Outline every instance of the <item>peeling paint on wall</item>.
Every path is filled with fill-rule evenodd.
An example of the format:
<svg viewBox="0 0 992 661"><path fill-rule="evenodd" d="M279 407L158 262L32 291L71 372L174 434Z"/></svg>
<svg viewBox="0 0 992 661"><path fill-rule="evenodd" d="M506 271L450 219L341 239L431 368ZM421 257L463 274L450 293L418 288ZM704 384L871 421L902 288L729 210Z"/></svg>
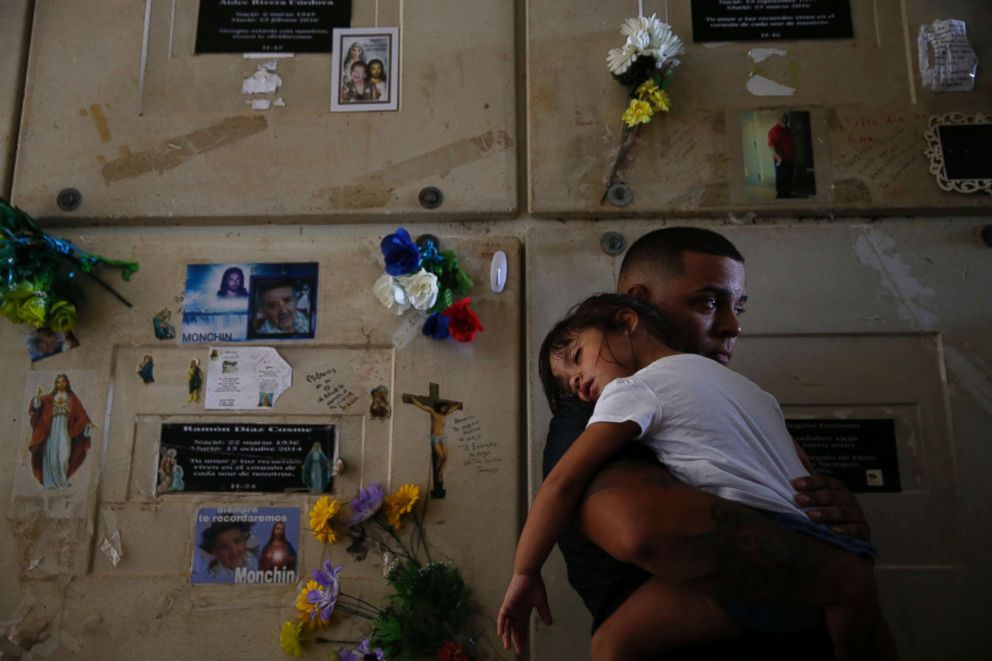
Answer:
<svg viewBox="0 0 992 661"><path fill-rule="evenodd" d="M92 104L90 107L90 113L100 138L101 142L105 144L111 141L112 137L107 119L100 104Z"/></svg>
<svg viewBox="0 0 992 661"><path fill-rule="evenodd" d="M880 276L880 287L898 300L897 313L900 318L913 323L918 329L934 331L940 329L940 320L933 308L934 291L914 278L907 263L897 254L892 254L896 243L891 236L879 230L870 230L863 233L857 240L854 247L855 253L860 262L878 272Z"/></svg>
<svg viewBox="0 0 992 661"><path fill-rule="evenodd" d="M331 203L348 208L371 208L384 206L395 189L432 176L446 177L451 170L512 148L515 140L505 130L486 132L471 138L466 138L412 158L362 176L361 183L325 189Z"/></svg>
<svg viewBox="0 0 992 661"><path fill-rule="evenodd" d="M174 168L199 154L232 144L265 130L268 126L266 118L260 116L248 117L238 116L225 119L215 124L200 130L162 142L158 147L107 162L102 168L103 177L107 183L135 177L154 171L161 173Z"/></svg>

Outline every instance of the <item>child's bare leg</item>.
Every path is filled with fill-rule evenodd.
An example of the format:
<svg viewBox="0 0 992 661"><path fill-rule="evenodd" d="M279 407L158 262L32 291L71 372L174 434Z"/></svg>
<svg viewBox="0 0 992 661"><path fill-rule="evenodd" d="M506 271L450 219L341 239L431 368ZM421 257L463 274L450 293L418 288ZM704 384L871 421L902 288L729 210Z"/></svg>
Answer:
<svg viewBox="0 0 992 661"><path fill-rule="evenodd" d="M832 585L833 589L823 593L827 623L835 649L835 658L839 661L894 661L898 659L897 651L890 631L881 614L875 582L870 561L849 554L846 558L830 564L821 571L820 585Z"/></svg>
<svg viewBox="0 0 992 661"><path fill-rule="evenodd" d="M677 647L738 636L742 631L714 599L693 591L664 583L653 577L635 591L597 630L592 640L591 656L593 661L630 660L653 658L660 653Z"/></svg>

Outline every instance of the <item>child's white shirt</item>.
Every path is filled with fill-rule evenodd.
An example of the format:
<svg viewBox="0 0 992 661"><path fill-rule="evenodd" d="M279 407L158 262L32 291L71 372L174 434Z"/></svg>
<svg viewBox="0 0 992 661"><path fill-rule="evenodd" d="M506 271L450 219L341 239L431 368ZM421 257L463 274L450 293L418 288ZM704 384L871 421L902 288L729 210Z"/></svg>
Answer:
<svg viewBox="0 0 992 661"><path fill-rule="evenodd" d="M708 358L691 354L679 354L660 359L629 377L613 380L602 392L589 423L633 421L642 429L636 440L649 446L674 477L688 485L716 495L760 509L787 513L804 514L793 500L795 492L789 481L809 474L800 461L776 399L745 377Z"/></svg>

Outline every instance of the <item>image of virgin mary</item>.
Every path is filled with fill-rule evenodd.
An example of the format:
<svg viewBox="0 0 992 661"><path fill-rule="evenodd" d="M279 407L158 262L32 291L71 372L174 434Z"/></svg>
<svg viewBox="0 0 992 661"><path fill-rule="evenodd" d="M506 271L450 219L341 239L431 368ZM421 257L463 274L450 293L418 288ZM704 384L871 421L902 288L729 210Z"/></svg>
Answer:
<svg viewBox="0 0 992 661"><path fill-rule="evenodd" d="M47 489L63 489L69 487L69 479L83 463L91 443L92 423L81 402L72 390L68 377L64 373L55 377L53 390L45 395L39 387L37 395L30 400L29 411L32 434L29 446L33 473L39 483Z"/></svg>

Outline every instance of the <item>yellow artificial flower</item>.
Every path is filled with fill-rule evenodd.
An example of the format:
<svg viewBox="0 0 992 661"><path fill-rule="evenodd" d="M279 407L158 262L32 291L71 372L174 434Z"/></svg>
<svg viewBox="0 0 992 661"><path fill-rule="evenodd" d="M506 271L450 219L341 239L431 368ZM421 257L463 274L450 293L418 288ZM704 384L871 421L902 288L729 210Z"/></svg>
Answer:
<svg viewBox="0 0 992 661"><path fill-rule="evenodd" d="M648 100L655 112L669 112L670 108L670 96L662 89L656 89L648 95Z"/></svg>
<svg viewBox="0 0 992 661"><path fill-rule="evenodd" d="M332 520L341 508L341 503L335 498L325 496L320 498L311 510L309 514L309 526L312 532L318 541L324 542L332 544L336 541L336 535L332 526Z"/></svg>
<svg viewBox="0 0 992 661"><path fill-rule="evenodd" d="M302 623L283 622L279 640L281 649L289 656L300 657L302 653L302 647L300 639L300 635L303 624Z"/></svg>
<svg viewBox="0 0 992 661"><path fill-rule="evenodd" d="M636 93L640 99L645 100L653 93L660 89L653 79L648 79L637 88Z"/></svg>
<svg viewBox="0 0 992 661"><path fill-rule="evenodd" d="M644 124L649 123L653 114L651 105L647 102L635 99L631 101L622 118L626 125L631 128L638 124Z"/></svg>
<svg viewBox="0 0 992 661"><path fill-rule="evenodd" d="M316 580L309 579L299 593L296 599L296 607L299 612L298 616L301 621L301 628L304 627L311 631L327 625L328 621L321 618L321 609L319 604L309 602L307 598L309 592L320 589L320 585Z"/></svg>
<svg viewBox="0 0 992 661"><path fill-rule="evenodd" d="M63 300L58 300L51 305L48 311L48 326L53 330L57 332L65 332L71 330L75 327L77 312L75 306L68 302Z"/></svg>
<svg viewBox="0 0 992 661"><path fill-rule="evenodd" d="M396 529L400 528L402 521L402 515L410 512L420 497L420 491L419 487L413 484L406 484L401 486L398 490L384 499L385 511L389 525Z"/></svg>

